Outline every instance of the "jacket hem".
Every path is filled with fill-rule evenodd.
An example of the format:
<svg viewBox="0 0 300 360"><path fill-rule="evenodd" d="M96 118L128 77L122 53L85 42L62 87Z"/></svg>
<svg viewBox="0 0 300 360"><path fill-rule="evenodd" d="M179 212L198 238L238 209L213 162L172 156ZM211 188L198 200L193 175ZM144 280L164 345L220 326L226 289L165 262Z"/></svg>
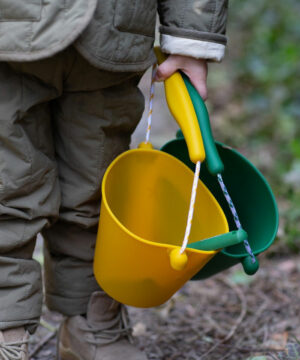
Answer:
<svg viewBox="0 0 300 360"><path fill-rule="evenodd" d="M216 33L205 32L194 30L179 28L174 27L160 26L160 33L162 34L174 36L184 38L195 40L199 40L217 43L225 45L227 44L227 37L224 35Z"/></svg>
<svg viewBox="0 0 300 360"><path fill-rule="evenodd" d="M98 56L92 55L90 51L79 42L78 41L73 45L81 55L92 65L97 68L109 71L116 72L137 72L144 71L156 62L156 58L153 51L151 51L147 59L141 62L127 62L117 61L115 62Z"/></svg>

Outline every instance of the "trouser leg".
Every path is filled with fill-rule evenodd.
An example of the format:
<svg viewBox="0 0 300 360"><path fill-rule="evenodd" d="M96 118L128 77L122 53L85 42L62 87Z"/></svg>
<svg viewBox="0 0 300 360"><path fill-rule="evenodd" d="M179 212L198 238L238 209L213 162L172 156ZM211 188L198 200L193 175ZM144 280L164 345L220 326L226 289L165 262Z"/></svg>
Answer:
<svg viewBox="0 0 300 360"><path fill-rule="evenodd" d="M19 73L13 69L12 64L0 63L0 330L13 327L25 325L32 331L36 326L40 315L42 302L42 290L40 266L32 257L36 235L41 229L49 223L49 218L57 217L60 199L51 133L48 100L54 96L52 89L44 86L33 77Z"/></svg>
<svg viewBox="0 0 300 360"><path fill-rule="evenodd" d="M131 135L141 117L144 106L144 99L137 86L141 74L125 73L112 73L95 69L77 54L77 60L68 79L63 96L55 102L55 126L56 130L55 141L61 193L62 197L59 219L52 227L44 230L43 235L46 240L45 255L46 277L46 301L49 308L70 316L85 313L88 301L92 292L99 289L93 274L93 262L94 250L101 198L101 180L105 170L111 161L119 154L128 149Z"/></svg>

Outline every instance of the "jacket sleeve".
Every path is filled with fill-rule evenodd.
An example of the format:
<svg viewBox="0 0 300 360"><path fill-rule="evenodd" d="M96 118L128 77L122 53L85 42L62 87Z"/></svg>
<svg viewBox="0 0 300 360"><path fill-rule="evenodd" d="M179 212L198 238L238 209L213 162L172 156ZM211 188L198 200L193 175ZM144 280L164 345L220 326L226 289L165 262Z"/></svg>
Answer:
<svg viewBox="0 0 300 360"><path fill-rule="evenodd" d="M224 56L227 39L225 35L226 31L226 27L228 0L158 0L158 10L161 24L160 29L160 39L162 51L169 54L176 54L208 59L214 61L221 61Z"/></svg>

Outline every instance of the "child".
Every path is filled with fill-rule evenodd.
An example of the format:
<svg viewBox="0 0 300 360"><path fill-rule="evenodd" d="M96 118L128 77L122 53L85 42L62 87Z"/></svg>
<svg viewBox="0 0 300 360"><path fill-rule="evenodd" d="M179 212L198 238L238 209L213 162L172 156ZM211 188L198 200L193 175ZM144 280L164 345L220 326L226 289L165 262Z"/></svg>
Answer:
<svg viewBox="0 0 300 360"><path fill-rule="evenodd" d="M162 80L181 68L190 78L202 96L206 98L206 59L219 61L223 58L226 42L225 31L227 0L42 0L0 0L0 224L0 359L28 359L27 348L28 338L38 326L42 302L41 266L31 258L37 233L41 232L45 240L45 275L46 303L51 310L59 311L66 316L59 333L59 350L61 359L87 360L146 359L144 355L130 343L130 329L124 307L106 295L99 287L94 279L92 266L101 195L100 190L101 178L108 164L119 154L129 148L130 137L143 113L144 100L137 86L142 74L155 60L153 48L157 7L160 18L161 47L165 53L172 54L158 69L156 80Z"/></svg>

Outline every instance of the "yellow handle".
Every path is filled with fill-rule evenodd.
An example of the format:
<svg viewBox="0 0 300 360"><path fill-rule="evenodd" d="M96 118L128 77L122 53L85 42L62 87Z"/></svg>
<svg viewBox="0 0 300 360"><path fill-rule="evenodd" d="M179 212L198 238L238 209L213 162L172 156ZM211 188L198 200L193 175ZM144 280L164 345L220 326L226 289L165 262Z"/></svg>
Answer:
<svg viewBox="0 0 300 360"><path fill-rule="evenodd" d="M189 157L194 164L198 161L204 162L205 158L205 152L202 138L196 114L191 100L183 79L179 72L176 72L164 81L166 98L169 109L182 131L188 147L189 153ZM158 47L155 47L155 52L157 59L159 65L167 58Z"/></svg>

